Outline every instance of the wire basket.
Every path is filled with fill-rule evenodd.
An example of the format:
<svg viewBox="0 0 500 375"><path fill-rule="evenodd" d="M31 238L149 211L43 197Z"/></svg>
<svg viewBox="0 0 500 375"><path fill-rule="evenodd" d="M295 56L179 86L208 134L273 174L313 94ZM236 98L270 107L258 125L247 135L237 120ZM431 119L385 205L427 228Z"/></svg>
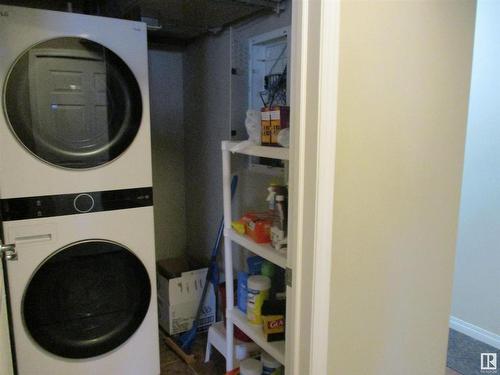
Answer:
<svg viewBox="0 0 500 375"><path fill-rule="evenodd" d="M286 105L287 93L287 66L282 73L274 74L269 74L264 77L264 86L265 90L260 92L260 96L263 103L265 107L270 107L274 105Z"/></svg>

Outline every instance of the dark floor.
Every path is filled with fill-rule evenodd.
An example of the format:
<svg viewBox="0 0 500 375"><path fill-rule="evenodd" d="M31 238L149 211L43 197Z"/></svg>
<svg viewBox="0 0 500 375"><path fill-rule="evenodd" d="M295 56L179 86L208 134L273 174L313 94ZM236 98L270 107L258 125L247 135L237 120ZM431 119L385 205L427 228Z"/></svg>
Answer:
<svg viewBox="0 0 500 375"><path fill-rule="evenodd" d="M165 343L163 339L163 333L160 332L160 357L161 375L221 375L225 374L225 360L223 356L214 349L212 352L212 357L210 362L204 363L206 343L206 334L200 334L197 338L193 346L193 353L195 354L196 362L190 365L188 365L179 358Z"/></svg>
<svg viewBox="0 0 500 375"><path fill-rule="evenodd" d="M188 365L179 358L165 343L163 339L163 333L160 331L160 353L161 375L221 375L225 374L225 358L213 348L212 353L212 357L210 362L204 363L206 340L206 334L200 334L195 342L193 349L196 360L194 364ZM450 330L448 357L448 367L446 371L446 375L472 375L481 374L479 366L479 358L481 352L495 352L499 353L499 351L489 346L453 330Z"/></svg>

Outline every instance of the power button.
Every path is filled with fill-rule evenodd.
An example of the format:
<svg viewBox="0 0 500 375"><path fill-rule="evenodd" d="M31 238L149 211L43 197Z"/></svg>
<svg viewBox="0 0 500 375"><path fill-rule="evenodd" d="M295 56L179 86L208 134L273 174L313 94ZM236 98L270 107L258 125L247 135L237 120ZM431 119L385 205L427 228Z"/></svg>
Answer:
<svg viewBox="0 0 500 375"><path fill-rule="evenodd" d="M82 213L86 213L92 210L94 206L94 201L93 197L89 194L80 194L75 197L75 198L73 202L74 207L77 212Z"/></svg>

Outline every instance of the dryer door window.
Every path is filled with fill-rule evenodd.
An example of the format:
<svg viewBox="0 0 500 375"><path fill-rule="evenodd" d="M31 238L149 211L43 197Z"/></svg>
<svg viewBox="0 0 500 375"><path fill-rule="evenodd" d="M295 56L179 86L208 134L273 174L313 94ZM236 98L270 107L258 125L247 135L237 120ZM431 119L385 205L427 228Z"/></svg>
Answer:
<svg viewBox="0 0 500 375"><path fill-rule="evenodd" d="M110 162L124 152L134 139L139 129L142 116L142 102L139 86L133 74L126 64L114 53L105 47L83 38L69 38L54 39L35 45L20 56L13 66L8 76L4 94L5 98L6 115L12 130L18 139L30 152L46 162L61 167L74 169L91 168Z"/></svg>
<svg viewBox="0 0 500 375"><path fill-rule="evenodd" d="M147 271L141 261L131 252L121 245L109 241L94 240L72 244L62 249L44 261L36 271L27 287L23 300L23 316L26 329L35 341L45 350L59 356L69 358L89 358L111 351L131 337L141 324L148 310L151 297L151 284Z"/></svg>

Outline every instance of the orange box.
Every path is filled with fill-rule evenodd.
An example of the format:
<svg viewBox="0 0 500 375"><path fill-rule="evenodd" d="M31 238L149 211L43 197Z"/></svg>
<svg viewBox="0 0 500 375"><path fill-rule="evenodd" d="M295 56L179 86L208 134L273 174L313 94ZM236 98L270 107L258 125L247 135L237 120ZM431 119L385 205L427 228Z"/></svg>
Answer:
<svg viewBox="0 0 500 375"><path fill-rule="evenodd" d="M272 223L267 214L248 213L243 216L241 220L245 223L245 230L246 234L250 237L257 243L271 243L270 230Z"/></svg>

